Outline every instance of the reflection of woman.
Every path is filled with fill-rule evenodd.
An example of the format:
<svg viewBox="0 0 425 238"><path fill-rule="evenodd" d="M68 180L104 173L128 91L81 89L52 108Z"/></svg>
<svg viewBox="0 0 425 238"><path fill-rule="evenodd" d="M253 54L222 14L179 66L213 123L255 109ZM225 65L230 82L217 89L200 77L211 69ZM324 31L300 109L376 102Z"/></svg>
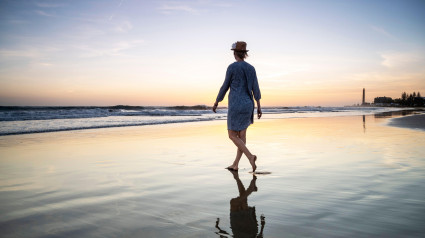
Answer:
<svg viewBox="0 0 425 238"><path fill-rule="evenodd" d="M252 192L257 191L256 182L256 177L254 174L248 189L245 189L236 171L231 171L235 180L236 180L239 192L239 196L230 200L230 221L231 227L234 237L263 237L263 233L265 222L265 217L261 214L261 229L258 235L258 225L256 217L255 208L248 206L247 198ZM218 217L216 223L216 227L220 231L216 233L220 235L228 235L228 233L219 227L219 219Z"/></svg>
<svg viewBox="0 0 425 238"><path fill-rule="evenodd" d="M254 111L254 97L257 103L257 109L258 119L260 119L262 115L260 101L261 95L255 69L253 66L243 60L247 57L246 42L238 41L232 45L232 48L236 61L228 66L224 83L221 87L213 107L213 111L215 112L219 102L223 100L227 91L230 87L230 92L228 98L228 106L227 127L229 137L238 148L236 158L231 166L227 167L228 169L237 171L240 158L244 154L246 155L252 167L253 171L255 171L257 166L255 164L257 157L251 153L245 145L246 143L246 131L249 125L253 123Z"/></svg>

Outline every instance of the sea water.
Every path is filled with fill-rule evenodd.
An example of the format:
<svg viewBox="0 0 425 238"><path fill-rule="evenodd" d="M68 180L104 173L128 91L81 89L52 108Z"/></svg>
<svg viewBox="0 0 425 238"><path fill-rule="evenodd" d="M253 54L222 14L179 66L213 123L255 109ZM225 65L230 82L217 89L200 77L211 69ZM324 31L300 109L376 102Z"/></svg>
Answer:
<svg viewBox="0 0 425 238"><path fill-rule="evenodd" d="M217 113L213 113L210 107L199 105L197 106L175 106L171 107L127 106L95 107L97 106L81 107L0 107L0 136L18 134L22 134L87 129L149 125L203 121L220 120L226 120L227 108L218 108ZM267 107L263 109L263 118L292 118L315 117L342 116L368 115L386 112L402 110L401 108L365 107Z"/></svg>

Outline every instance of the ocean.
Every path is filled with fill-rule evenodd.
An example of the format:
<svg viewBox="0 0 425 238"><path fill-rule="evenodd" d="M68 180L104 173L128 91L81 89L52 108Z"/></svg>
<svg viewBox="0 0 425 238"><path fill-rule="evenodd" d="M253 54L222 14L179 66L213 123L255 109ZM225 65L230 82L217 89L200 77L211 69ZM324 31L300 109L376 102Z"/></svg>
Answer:
<svg viewBox="0 0 425 238"><path fill-rule="evenodd" d="M28 107L6 106L0 107L0 136L22 134L62 131L75 130L82 130L100 128L151 125L162 124L192 122L218 120L226 120L227 108L219 108L216 114L212 112L210 107L204 105L190 106L172 106L168 107L148 106L125 106L119 105L106 107L90 106L79 107L75 106L65 107L61 106L53 107ZM267 107L263 108L263 119L292 118L317 117L340 116L368 115L402 110L402 108L366 107L309 107Z"/></svg>

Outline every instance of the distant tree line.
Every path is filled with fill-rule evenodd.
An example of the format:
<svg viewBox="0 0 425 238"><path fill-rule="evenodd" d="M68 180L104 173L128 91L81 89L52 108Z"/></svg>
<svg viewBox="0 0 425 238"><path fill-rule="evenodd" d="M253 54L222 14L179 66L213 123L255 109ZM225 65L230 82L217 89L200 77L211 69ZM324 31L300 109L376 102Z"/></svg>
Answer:
<svg viewBox="0 0 425 238"><path fill-rule="evenodd" d="M419 107L423 107L425 104L425 99L421 96L420 92L414 92L408 95L405 91L401 94L401 98L394 99L394 100L390 97L376 97L374 100L374 104L380 105L389 105L400 106Z"/></svg>

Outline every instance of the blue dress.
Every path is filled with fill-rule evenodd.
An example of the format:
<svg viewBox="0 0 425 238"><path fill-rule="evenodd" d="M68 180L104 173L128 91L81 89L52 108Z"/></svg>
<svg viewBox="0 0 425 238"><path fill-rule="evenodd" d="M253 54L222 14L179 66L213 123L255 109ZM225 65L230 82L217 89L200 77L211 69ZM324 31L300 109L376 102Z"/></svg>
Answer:
<svg viewBox="0 0 425 238"><path fill-rule="evenodd" d="M245 130L249 125L253 123L254 117L254 104L253 97L257 100L261 100L261 95L255 69L252 65L244 61L236 62L229 65L227 69L225 80L218 94L216 101L219 102L223 100L229 88L230 88L228 99L227 129L237 131Z"/></svg>

